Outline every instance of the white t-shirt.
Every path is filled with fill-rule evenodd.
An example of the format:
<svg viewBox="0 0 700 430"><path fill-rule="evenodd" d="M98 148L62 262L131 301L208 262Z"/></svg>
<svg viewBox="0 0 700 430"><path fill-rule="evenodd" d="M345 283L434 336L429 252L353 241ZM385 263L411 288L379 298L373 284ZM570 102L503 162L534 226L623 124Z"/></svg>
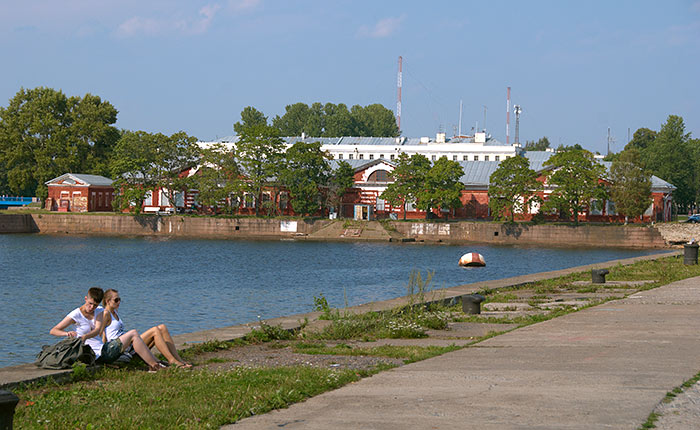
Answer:
<svg viewBox="0 0 700 430"><path fill-rule="evenodd" d="M80 310L78 307L67 315L75 322L77 335L82 336L95 329L95 320L99 314L103 311L103 307L97 307L95 310L93 319L89 319L84 316ZM96 357L100 357L103 344L101 336L97 335L97 336L85 340L85 344L89 345L94 352Z"/></svg>

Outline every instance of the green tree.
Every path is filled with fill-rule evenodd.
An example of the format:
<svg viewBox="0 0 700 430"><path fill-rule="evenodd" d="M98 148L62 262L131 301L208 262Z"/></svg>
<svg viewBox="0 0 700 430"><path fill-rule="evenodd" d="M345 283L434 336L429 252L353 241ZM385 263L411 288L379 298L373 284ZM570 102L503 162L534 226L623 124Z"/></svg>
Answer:
<svg viewBox="0 0 700 430"><path fill-rule="evenodd" d="M426 174L424 186L417 196L418 204L418 208L426 211L426 218L429 217L432 208L447 209L454 209L459 208L462 204L460 198L464 185L459 181L464 174L462 166L456 161L449 160L443 156L437 160Z"/></svg>
<svg viewBox="0 0 700 430"><path fill-rule="evenodd" d="M547 185L555 187L544 205L545 210L557 209L561 215L573 216L575 223L578 224L578 214L591 206L590 202L595 199L602 200L606 198L605 188L600 184L600 180L604 174L606 168L594 160L593 154L585 150L572 149L556 154L543 164L551 169L547 177Z"/></svg>
<svg viewBox="0 0 700 430"><path fill-rule="evenodd" d="M527 141L524 147L525 151L544 151L550 147L550 142L546 136L544 136L537 141Z"/></svg>
<svg viewBox="0 0 700 430"><path fill-rule="evenodd" d="M217 206L227 198L231 198L231 206L227 207L231 213L236 209L233 207L234 202L241 201L243 187L240 175L240 171L233 151L229 150L226 146L220 144L216 144L212 146L201 150L200 166L197 173L193 176L194 186L199 192L197 199L200 204L208 206Z"/></svg>
<svg viewBox="0 0 700 430"><path fill-rule="evenodd" d="M647 128L640 128L636 130L631 141L625 146L624 150L635 148L639 150L643 150L652 145L656 137L657 133L654 131Z"/></svg>
<svg viewBox="0 0 700 430"><path fill-rule="evenodd" d="M324 107L325 122L324 137L339 137L352 135L354 128L355 128L352 116L346 105L341 103L337 105L328 102Z"/></svg>
<svg viewBox="0 0 700 430"><path fill-rule="evenodd" d="M537 181L538 174L529 167L529 162L525 157L518 156L507 159L500 163L498 168L490 175L489 192L489 206L495 219L505 219L508 215L513 223L515 212L521 212L535 202L540 200L535 194L543 189L542 182Z"/></svg>
<svg viewBox="0 0 700 430"><path fill-rule="evenodd" d="M354 170L349 163L341 160L333 171L328 183L327 200L328 204L329 204L336 208L338 214L342 217L342 210L341 205L343 197L347 192L351 188L354 186Z"/></svg>
<svg viewBox="0 0 700 430"><path fill-rule="evenodd" d="M390 202L391 205L395 207L400 205L403 209L403 219L406 220L406 207L407 203L416 203L419 194L425 186L426 178L431 166L430 161L424 156L420 154L415 154L409 157L407 154L402 152L397 159L395 168L389 175L393 182L389 183L387 187L380 197Z"/></svg>
<svg viewBox="0 0 700 430"><path fill-rule="evenodd" d="M301 102L285 106L285 114L281 116L277 116L272 120L272 125L280 130L280 136L299 136L303 133L308 132L305 128L309 115L309 106Z"/></svg>
<svg viewBox="0 0 700 430"><path fill-rule="evenodd" d="M136 213L141 212L144 201L148 193L152 191L158 183L157 150L159 143L159 136L142 131L125 131L115 146L110 163L111 176L114 180L114 187L115 191L113 205L114 209L123 210L129 208Z"/></svg>
<svg viewBox="0 0 700 430"><path fill-rule="evenodd" d="M667 120L662 126L656 137L642 152L642 156L644 167L660 178L673 184L677 188L674 194L674 200L685 209L695 202L697 191L696 187L697 163L692 157L697 153L690 138L690 134L685 132L683 117L670 114Z"/></svg>
<svg viewBox="0 0 700 430"><path fill-rule="evenodd" d="M641 164L640 159L639 151L633 148L621 152L619 157L611 165L609 178L611 183L609 188L610 190L610 196L615 205L617 212L625 215L625 222L626 224L629 216L633 218L641 216L651 203L651 185L650 174L644 170Z"/></svg>
<svg viewBox="0 0 700 430"><path fill-rule="evenodd" d="M159 134L157 136L158 147L156 149L156 160L155 164L158 170L156 184L166 196L173 207L176 206L178 194L184 194L189 189L193 188L194 178L183 175L183 171L189 168L195 167L199 161L200 149L197 144L197 138L180 131L170 136Z"/></svg>
<svg viewBox="0 0 700 430"><path fill-rule="evenodd" d="M394 137L399 136L400 132L397 125L393 112L380 104L374 104L364 107L356 105L351 108L351 114L356 132L352 135L361 136L388 137Z"/></svg>
<svg viewBox="0 0 700 430"><path fill-rule="evenodd" d="M325 187L330 176L331 169L328 161L330 157L326 152L322 151L320 142L309 143L297 142L286 151L286 162L280 176L282 184L289 189L292 207L297 214L310 215L316 212L320 206L322 200L321 187Z"/></svg>
<svg viewBox="0 0 700 430"><path fill-rule="evenodd" d="M255 197L255 215L257 216L263 200L263 189L269 184L270 180L279 176L284 153L284 142L279 136L279 130L262 122L254 122L250 126L245 120L237 130L239 137L235 150L235 155L242 173L247 178L243 183L245 191L252 193Z"/></svg>
<svg viewBox="0 0 700 430"><path fill-rule="evenodd" d="M266 126L268 125L268 120L266 116L261 112L255 108L251 106L247 106L242 110L241 115L241 120L235 123L233 127L235 132L240 135L244 129L253 127Z"/></svg>
<svg viewBox="0 0 700 430"><path fill-rule="evenodd" d="M15 194L27 196L35 195L42 198L47 197L46 181L67 172L105 174L109 153L120 136L114 125L118 112L112 105L96 96L87 94L83 97L68 97L61 92L50 88L39 87L34 89L21 89L10 101L7 107L0 108L0 167L0 188Z"/></svg>

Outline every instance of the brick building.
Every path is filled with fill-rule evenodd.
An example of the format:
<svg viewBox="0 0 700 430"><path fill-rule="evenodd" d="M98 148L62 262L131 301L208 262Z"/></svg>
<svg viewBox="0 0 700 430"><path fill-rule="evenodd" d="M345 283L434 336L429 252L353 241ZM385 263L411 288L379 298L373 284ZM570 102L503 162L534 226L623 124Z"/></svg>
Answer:
<svg viewBox="0 0 700 430"><path fill-rule="evenodd" d="M72 212L87 212L112 211L112 202L114 190L112 185L113 181L111 179L97 175L66 173L45 183L48 189L48 196L46 200L45 208L53 211Z"/></svg>

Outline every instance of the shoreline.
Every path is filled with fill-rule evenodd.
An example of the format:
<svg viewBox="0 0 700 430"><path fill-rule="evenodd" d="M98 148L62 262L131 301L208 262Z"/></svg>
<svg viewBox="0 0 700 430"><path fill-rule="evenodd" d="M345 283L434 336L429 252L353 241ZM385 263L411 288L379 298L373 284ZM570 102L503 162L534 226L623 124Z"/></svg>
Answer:
<svg viewBox="0 0 700 430"><path fill-rule="evenodd" d="M590 270L630 264L640 261L653 260L674 255L681 255L681 251L667 251L661 253L615 260L563 269L532 274L479 282L432 290L426 294L430 301L448 302L483 289L498 289L543 280L555 278L572 273L582 272ZM0 389L10 389L20 384L43 380L50 378L61 380L70 377L72 370L47 370L38 368L31 363L17 365L0 368ZM212 340L228 341L243 337L254 328L259 328L260 324L258 321L243 324L181 334L173 336L177 349ZM403 296L387 300L367 303L350 307L343 310L354 313L361 313L391 309L408 303L408 298ZM297 329L305 319L312 321L317 319L321 312L311 312L264 320L267 325L280 325L285 329Z"/></svg>
<svg viewBox="0 0 700 430"><path fill-rule="evenodd" d="M0 214L0 233L36 233L41 234L206 239L292 240L304 241L371 242L450 244L530 245L552 247L574 247L667 249L689 237L700 236L700 225L696 233L690 226L675 224L663 227L635 225L605 225L515 224L466 221L432 222L428 220L386 221L370 221L306 219L229 218L143 215L95 215L56 213L34 213L30 214ZM682 236L668 230L677 230L683 228Z"/></svg>

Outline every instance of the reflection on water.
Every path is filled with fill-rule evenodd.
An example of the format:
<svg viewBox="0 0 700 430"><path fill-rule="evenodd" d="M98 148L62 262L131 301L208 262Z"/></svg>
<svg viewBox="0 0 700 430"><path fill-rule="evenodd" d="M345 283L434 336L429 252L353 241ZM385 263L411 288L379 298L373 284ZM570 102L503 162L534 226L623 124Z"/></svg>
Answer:
<svg viewBox="0 0 700 430"><path fill-rule="evenodd" d="M410 270L434 271L434 287L438 288L557 269L657 252L613 249L559 249L487 246L403 245L384 243L323 243L307 242L184 240L27 235L0 235L0 326L3 332L0 347L0 366L32 361L41 345L57 341L47 332L71 310L81 305L88 287L117 288L122 298L121 314L128 328L146 329L157 323L166 323L174 334L226 326L275 317L311 311L314 296L323 293L332 306L353 305L405 295ZM486 258L487 268L465 269L457 265L460 256L468 251L479 252Z"/></svg>

